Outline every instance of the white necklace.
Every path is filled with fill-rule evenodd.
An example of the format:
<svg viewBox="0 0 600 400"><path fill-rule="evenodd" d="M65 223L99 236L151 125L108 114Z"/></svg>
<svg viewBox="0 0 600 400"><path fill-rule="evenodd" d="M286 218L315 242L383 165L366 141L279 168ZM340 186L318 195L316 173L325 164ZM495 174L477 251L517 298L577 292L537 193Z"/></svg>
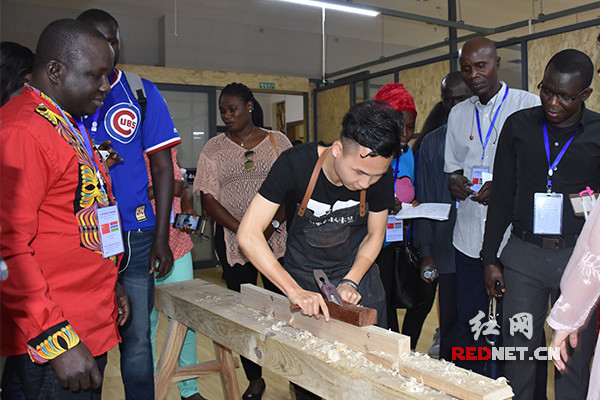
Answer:
<svg viewBox="0 0 600 400"><path fill-rule="evenodd" d="M241 147L244 147L244 142L248 140L252 135L256 129L256 127L254 127L249 135L241 141L240 142ZM238 140L240 139L235 138Z"/></svg>

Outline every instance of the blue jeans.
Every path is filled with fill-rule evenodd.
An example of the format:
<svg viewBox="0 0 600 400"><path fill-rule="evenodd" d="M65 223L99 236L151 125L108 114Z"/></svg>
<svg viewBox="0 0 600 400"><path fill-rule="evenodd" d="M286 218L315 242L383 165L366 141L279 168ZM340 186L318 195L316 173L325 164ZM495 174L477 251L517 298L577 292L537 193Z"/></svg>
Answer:
<svg viewBox="0 0 600 400"><path fill-rule="evenodd" d="M37 400L101 400L102 387L97 389L79 390L76 392L61 387L56 379L54 371L48 363L42 365L33 363L27 353L22 355L8 357L5 371L14 371L20 382L27 382L24 384L20 385L20 393L16 390L2 393L2 399L6 399L11 400L16 399ZM103 376L107 360L107 353L95 358L101 373Z"/></svg>
<svg viewBox="0 0 600 400"><path fill-rule="evenodd" d="M122 341L120 345L121 360L121 372L127 400L145 400L154 399L154 383L152 350L150 338L150 314L153 308L154 276L149 273L150 263L150 252L154 239L154 229L145 231L134 231L124 232L125 253L120 265L119 281L127 293L131 301L131 317L127 324L120 329Z"/></svg>

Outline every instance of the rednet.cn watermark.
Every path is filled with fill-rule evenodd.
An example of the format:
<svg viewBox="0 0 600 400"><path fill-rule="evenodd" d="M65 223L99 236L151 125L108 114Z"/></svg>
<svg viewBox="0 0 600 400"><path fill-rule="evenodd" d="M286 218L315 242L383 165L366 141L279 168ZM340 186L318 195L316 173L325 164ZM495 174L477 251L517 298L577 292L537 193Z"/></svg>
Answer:
<svg viewBox="0 0 600 400"><path fill-rule="evenodd" d="M560 347L539 347L534 350L533 355L528 356L528 347L468 347L464 348L460 347L452 347L451 357L452 361L460 360L477 361L495 360L502 361L531 360L549 361L557 359L560 359Z"/></svg>
<svg viewBox="0 0 600 400"><path fill-rule="evenodd" d="M483 346L475 347L452 347L451 352L451 357L452 361L460 360L477 361L495 360L502 361L531 360L550 361L560 359L560 347L539 347L534 350L532 354L527 347L494 347L495 341L490 341L489 337L493 338L500 335L500 328L495 319L495 316L488 316L488 321L484 321L485 315L484 311L479 311L477 315L469 321L475 342L480 336L484 336L490 347ZM531 340L533 331L533 319L531 314L523 312L514 315L508 319L510 328L508 333L512 336L518 333Z"/></svg>

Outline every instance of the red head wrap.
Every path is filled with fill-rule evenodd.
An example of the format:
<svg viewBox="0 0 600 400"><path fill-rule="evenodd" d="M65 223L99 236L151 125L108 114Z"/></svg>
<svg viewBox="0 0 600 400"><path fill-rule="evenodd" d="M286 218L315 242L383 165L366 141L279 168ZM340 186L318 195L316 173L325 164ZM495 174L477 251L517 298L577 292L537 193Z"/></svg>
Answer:
<svg viewBox="0 0 600 400"><path fill-rule="evenodd" d="M401 83L388 82L376 94L372 100L384 101L390 104L395 109L398 111L407 111L412 113L417 118L417 113L413 97L409 94Z"/></svg>

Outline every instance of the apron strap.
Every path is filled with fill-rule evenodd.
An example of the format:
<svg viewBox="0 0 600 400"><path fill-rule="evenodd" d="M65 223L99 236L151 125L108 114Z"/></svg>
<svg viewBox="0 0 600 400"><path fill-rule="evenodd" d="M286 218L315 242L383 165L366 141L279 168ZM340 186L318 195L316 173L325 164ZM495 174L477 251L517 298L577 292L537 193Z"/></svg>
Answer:
<svg viewBox="0 0 600 400"><path fill-rule="evenodd" d="M323 152L319 157L312 172L310 180L301 204L297 213L298 216L303 217L306 210L307 205L311 195L312 195L314 188L326 156L330 150L330 148L326 148Z"/></svg>
<svg viewBox="0 0 600 400"><path fill-rule="evenodd" d="M327 154L331 149L327 147L319 157L312 172L310 180L301 204L298 210L297 215L303 217L305 213L308 202L313 192L324 161ZM359 215L362 217L366 214L366 190L362 189L360 194L360 198Z"/></svg>
<svg viewBox="0 0 600 400"><path fill-rule="evenodd" d="M360 200L359 213L360 217L364 217L366 210L366 190L364 189L362 189L360 195Z"/></svg>

